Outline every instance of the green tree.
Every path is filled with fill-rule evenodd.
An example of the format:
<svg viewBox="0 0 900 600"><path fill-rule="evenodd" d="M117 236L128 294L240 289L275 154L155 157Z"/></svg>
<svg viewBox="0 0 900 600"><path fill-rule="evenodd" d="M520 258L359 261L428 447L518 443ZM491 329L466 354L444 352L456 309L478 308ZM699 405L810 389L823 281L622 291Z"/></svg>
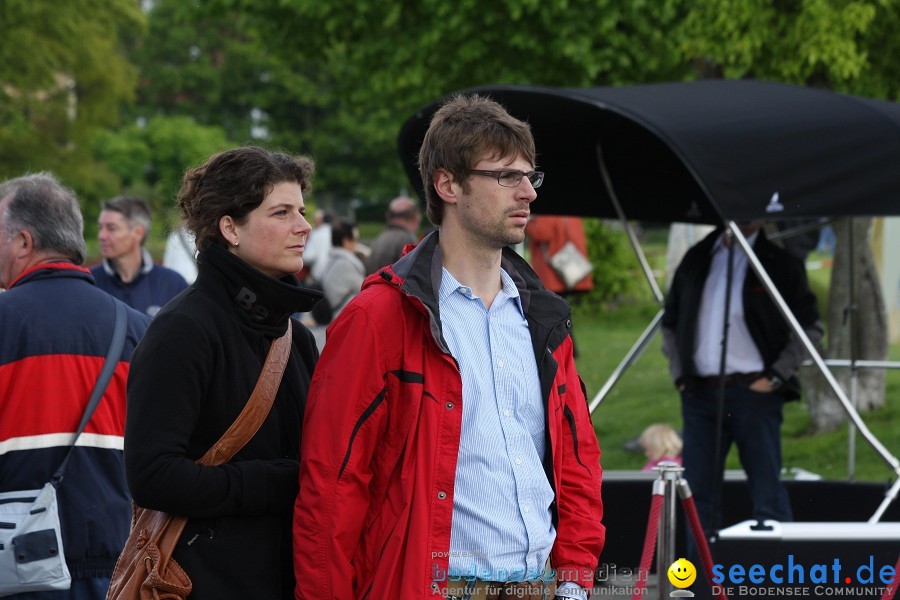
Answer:
<svg viewBox="0 0 900 600"><path fill-rule="evenodd" d="M270 33L260 27L253 5L243 10L210 3L186 3L179 0L157 0L148 14L148 35L135 44L132 55L142 74L134 116L149 120L157 116L188 117L200 125L221 127L232 145L252 143L291 152L318 155L321 147L331 141L317 124L325 105L312 76L320 70L303 54L283 51L277 40L264 38ZM316 188L338 196L344 189L338 170L317 175Z"/></svg>
<svg viewBox="0 0 900 600"><path fill-rule="evenodd" d="M130 101L133 95L136 72L123 55L123 40L139 33L143 25L143 17L135 0L110 0L101 3L85 0L54 2L47 0L4 0L0 5L0 177L15 176L27 171L52 170L79 192L83 201L103 196L115 187L115 177L92 159L90 142L97 128L116 124L121 104Z"/></svg>
<svg viewBox="0 0 900 600"><path fill-rule="evenodd" d="M419 107L450 91L484 84L513 83L577 86L684 78L690 68L680 62L665 32L676 24L684 9L681 1L504 0L496 2L425 0L414 2L340 0L321 2L314 0L216 0L211 5L215 11L239 11L253 15L263 44L272 52L301 65L297 73L314 93L300 96L296 103L310 112L309 130L302 133L321 166L317 187L350 198L384 202L408 185L397 157L396 136L403 122ZM285 115L272 111L273 124Z"/></svg>
<svg viewBox="0 0 900 600"><path fill-rule="evenodd" d="M699 74L707 76L765 79L826 88L880 98L895 99L900 93L900 71L894 58L900 48L900 42L894 33L900 25L900 3L895 0L852 1L806 0L799 2L773 2L769 0L698 0L681 25L681 52L697 66Z"/></svg>
<svg viewBox="0 0 900 600"><path fill-rule="evenodd" d="M123 190L144 196L152 208L157 221L171 224L175 200L185 170L200 163L207 157L230 146L222 128L197 124L192 118L183 116L166 117L160 116L152 119L143 126L133 124L115 131L105 131L98 133L95 143L95 154L117 177Z"/></svg>
<svg viewBox="0 0 900 600"><path fill-rule="evenodd" d="M222 127L230 139L243 143L255 138L253 110L264 110L277 100L283 66L260 44L256 31L247 25L248 16L234 12L208 12L197 3L174 0L156 0L147 14L147 34L134 45L131 56L141 73L141 82L137 89L138 99L133 112L134 116L148 119L160 115L187 115L198 123Z"/></svg>

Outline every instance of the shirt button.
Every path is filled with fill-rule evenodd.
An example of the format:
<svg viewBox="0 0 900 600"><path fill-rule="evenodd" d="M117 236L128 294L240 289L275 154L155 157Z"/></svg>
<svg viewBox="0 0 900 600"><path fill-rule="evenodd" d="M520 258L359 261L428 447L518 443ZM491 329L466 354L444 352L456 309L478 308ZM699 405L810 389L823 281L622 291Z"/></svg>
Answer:
<svg viewBox="0 0 900 600"><path fill-rule="evenodd" d="M523 510L525 513L529 512L529 506L526 505Z"/></svg>
<svg viewBox="0 0 900 600"><path fill-rule="evenodd" d="M515 464L519 465L523 462L522 461L521 457L519 457L515 459Z"/></svg>
<svg viewBox="0 0 900 600"><path fill-rule="evenodd" d="M501 368L505 367L504 366L504 361L502 360L501 359L498 363L498 367Z"/></svg>
<svg viewBox="0 0 900 600"><path fill-rule="evenodd" d="M448 410L452 410L454 408L454 404L451 402L447 402L445 405L445 406Z"/></svg>
<svg viewBox="0 0 900 600"><path fill-rule="evenodd" d="M505 410L503 415L509 417L511 413L510 412L509 410Z"/></svg>
<svg viewBox="0 0 900 600"><path fill-rule="evenodd" d="M446 493L442 491L440 491L437 495L437 496L439 500L443 500L446 499Z"/></svg>

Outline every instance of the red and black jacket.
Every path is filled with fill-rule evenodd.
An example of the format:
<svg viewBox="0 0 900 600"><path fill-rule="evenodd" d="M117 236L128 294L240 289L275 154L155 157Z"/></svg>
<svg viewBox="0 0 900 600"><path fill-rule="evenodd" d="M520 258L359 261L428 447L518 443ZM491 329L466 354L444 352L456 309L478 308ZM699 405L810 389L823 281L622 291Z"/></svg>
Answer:
<svg viewBox="0 0 900 600"><path fill-rule="evenodd" d="M456 363L442 337L437 295L442 266L435 233L394 264L366 278L363 288L332 325L309 392L301 452L301 479L294 519L294 549L298 599L441 598L440 572L447 573L455 475L462 420L462 381ZM590 588L605 536L602 518L600 450L587 407L585 389L576 371L572 351L570 307L563 299L545 289L529 266L511 250L504 250L502 265L516 283L529 325L546 411L547 456L544 466L556 497L551 509L558 536L550 557L561 578Z"/></svg>
<svg viewBox="0 0 900 600"><path fill-rule="evenodd" d="M115 299L95 287L90 272L69 262L44 263L23 273L0 297L0 492L37 489L48 482L65 457L109 348L115 320ZM125 344L110 383L71 456L58 495L63 541L67 563L74 578L109 577L130 527L131 514L130 499L125 483L123 460L126 382L132 351L150 323L148 317L129 308Z"/></svg>

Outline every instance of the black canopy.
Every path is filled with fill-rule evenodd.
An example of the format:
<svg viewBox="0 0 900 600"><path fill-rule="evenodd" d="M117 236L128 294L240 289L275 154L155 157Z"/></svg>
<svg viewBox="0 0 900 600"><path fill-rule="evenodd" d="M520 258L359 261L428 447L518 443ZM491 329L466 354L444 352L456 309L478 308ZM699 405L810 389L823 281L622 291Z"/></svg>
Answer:
<svg viewBox="0 0 900 600"><path fill-rule="evenodd" d="M533 212L617 218L601 176L597 147L601 149L615 191L628 218L651 221L712 223L758 219L775 220L841 216L900 215L900 104L784 84L747 80L707 80L690 82L578 89L525 86L492 86L463 90L490 96L532 127L538 152L538 167L547 173ZM403 125L398 140L401 157L410 180L421 196L422 185L416 166L417 154L431 117L440 105L441 99L422 108Z"/></svg>

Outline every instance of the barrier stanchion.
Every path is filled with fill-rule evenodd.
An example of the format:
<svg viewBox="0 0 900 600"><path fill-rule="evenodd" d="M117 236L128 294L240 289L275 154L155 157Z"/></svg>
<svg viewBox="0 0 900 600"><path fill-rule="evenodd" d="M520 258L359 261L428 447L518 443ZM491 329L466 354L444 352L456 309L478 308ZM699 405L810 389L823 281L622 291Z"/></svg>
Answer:
<svg viewBox="0 0 900 600"><path fill-rule="evenodd" d="M683 507L695 539L710 589L713 589L712 574L713 576L713 562L712 557L705 534L704 534L690 489L686 480L680 479L678 482L678 493L681 498ZM714 596L720 600L728 600L723 590Z"/></svg>
<svg viewBox="0 0 900 600"><path fill-rule="evenodd" d="M650 566L657 548L659 558L657 571L659 598L668 598L668 566L674 562L675 519L674 511L676 490L682 501L682 506L696 541L702 564L710 589L713 589L712 577L713 561L706 537L703 532L688 483L680 476L684 469L675 462L663 462L653 469L659 473L659 478L654 482L648 524L636 582L632 595L632 600L640 600L649 579ZM721 588L714 596L719 600L729 600ZM671 514L663 514L664 506L671 509ZM899 562L896 570L900 570Z"/></svg>
<svg viewBox="0 0 900 600"><path fill-rule="evenodd" d="M653 493L644 545L639 566L637 582L632 595L632 600L640 600L643 594L643 590L648 582L650 569L655 549L660 515L664 498L665 484L661 478L654 482ZM642 577L643 573L647 575Z"/></svg>

